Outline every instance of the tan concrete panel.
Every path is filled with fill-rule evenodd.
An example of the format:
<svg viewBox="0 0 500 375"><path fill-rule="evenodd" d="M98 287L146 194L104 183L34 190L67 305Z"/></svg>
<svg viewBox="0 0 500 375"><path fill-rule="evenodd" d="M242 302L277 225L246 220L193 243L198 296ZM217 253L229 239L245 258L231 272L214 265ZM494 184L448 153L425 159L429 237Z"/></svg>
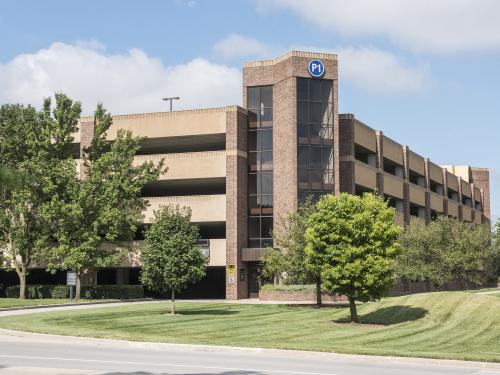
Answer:
<svg viewBox="0 0 500 375"><path fill-rule="evenodd" d="M226 151L207 151L205 152L195 152L167 154L139 155L134 158L134 165L139 165L145 162L151 162L158 164L164 158L164 165L168 167L168 171L160 176L160 180L188 179L226 177Z"/></svg>
<svg viewBox="0 0 500 375"><path fill-rule="evenodd" d="M144 212L144 223L150 223L153 218L153 212L167 205L176 205L190 207L192 211L192 222L222 222L226 221L226 197L225 193L220 195L206 195L184 196L158 197L146 197L150 204Z"/></svg>
<svg viewBox="0 0 500 375"><path fill-rule="evenodd" d="M371 189L375 190L377 186L376 181L376 169L362 162L356 160L354 164L355 168L355 184Z"/></svg>
<svg viewBox="0 0 500 375"><path fill-rule="evenodd" d="M425 162L424 158L410 150L409 153L409 168L415 172L419 173L420 175L425 176Z"/></svg>
<svg viewBox="0 0 500 375"><path fill-rule="evenodd" d="M443 205L444 197L440 195L433 192L430 192L430 205L431 209L441 213L443 213Z"/></svg>
<svg viewBox="0 0 500 375"><path fill-rule="evenodd" d="M386 173L384 173L384 193L401 199L404 199L403 186L404 181L402 178Z"/></svg>
<svg viewBox="0 0 500 375"><path fill-rule="evenodd" d="M209 241L210 253L209 266L226 266L226 239L210 239Z"/></svg>
<svg viewBox="0 0 500 375"><path fill-rule="evenodd" d="M447 174L447 182L448 188L450 188L458 192L458 177L448 171Z"/></svg>
<svg viewBox="0 0 500 375"><path fill-rule="evenodd" d="M242 251L242 260L245 261L258 261L265 255L266 249L254 248L243 248Z"/></svg>
<svg viewBox="0 0 500 375"><path fill-rule="evenodd" d="M463 195L470 198L472 197L472 193L470 184L467 182L463 180L461 182L462 191L462 195Z"/></svg>
<svg viewBox="0 0 500 375"><path fill-rule="evenodd" d="M468 221L472 221L472 210L470 207L466 206L462 206L462 215L463 220Z"/></svg>
<svg viewBox="0 0 500 375"><path fill-rule="evenodd" d="M393 161L401 165L403 165L403 155L402 146L389 138L385 136L383 138L383 149L384 157Z"/></svg>
<svg viewBox="0 0 500 375"><path fill-rule="evenodd" d="M425 207L425 189L423 189L423 188L410 183L409 187L410 193L410 202L416 204L421 205L419 206Z"/></svg>
<svg viewBox="0 0 500 375"><path fill-rule="evenodd" d="M376 153L377 148L376 147L376 133L374 129L372 129L365 125L358 122L354 121L354 139L355 143L359 145Z"/></svg>
<svg viewBox="0 0 500 375"><path fill-rule="evenodd" d="M431 162L429 164L429 171L430 179L440 184L443 184L443 177L442 168L435 164Z"/></svg>
<svg viewBox="0 0 500 375"><path fill-rule="evenodd" d="M448 215L451 216L459 218L458 217L458 209L459 205L458 202L448 199Z"/></svg>
<svg viewBox="0 0 500 375"><path fill-rule="evenodd" d="M118 129L122 129L131 130L134 135L139 136L143 136L152 138L157 137L166 137L187 136L209 134L221 134L226 132L226 112L230 107L225 108L203 109L195 110L151 113L113 116L113 123L107 134L107 140L115 140Z"/></svg>
<svg viewBox="0 0 500 375"><path fill-rule="evenodd" d="M475 185L474 190L474 196L476 201L481 202L481 190L477 187Z"/></svg>
<svg viewBox="0 0 500 375"><path fill-rule="evenodd" d="M210 257L209 261L208 266L225 266L226 262L226 239L209 239L210 247ZM133 241L130 246L129 250L120 263L120 267L141 267L142 265L140 258L142 250L144 246L144 241ZM114 244L106 243L100 246L103 249L115 249L116 247Z"/></svg>

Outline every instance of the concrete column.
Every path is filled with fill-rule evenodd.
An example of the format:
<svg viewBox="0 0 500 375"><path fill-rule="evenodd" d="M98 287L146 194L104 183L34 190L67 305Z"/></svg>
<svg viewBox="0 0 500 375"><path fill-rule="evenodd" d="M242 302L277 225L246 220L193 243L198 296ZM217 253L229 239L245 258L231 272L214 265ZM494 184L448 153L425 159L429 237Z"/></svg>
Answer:
<svg viewBox="0 0 500 375"><path fill-rule="evenodd" d="M242 261L242 248L247 246L248 205L247 200L247 181L248 177L247 166L247 134L248 128L246 112L243 112L235 107L235 109L227 112L226 117L226 299L248 298L248 272L246 263ZM240 280L240 273L242 269L244 273L244 280Z"/></svg>
<svg viewBox="0 0 500 375"><path fill-rule="evenodd" d="M430 164L429 166L430 161L427 157L424 160L424 168L425 174L424 178L425 190L425 217L426 223L430 223L431 221L431 207L430 186Z"/></svg>
<svg viewBox="0 0 500 375"><path fill-rule="evenodd" d="M458 195L459 199L458 212L458 217L461 221L463 218L463 213L462 194L462 177L460 176L458 176Z"/></svg>
<svg viewBox="0 0 500 375"><path fill-rule="evenodd" d="M383 143L383 132L377 129L376 134L376 149L377 147L376 162L377 168L376 181L378 194L384 195L384 174Z"/></svg>
<svg viewBox="0 0 500 375"><path fill-rule="evenodd" d="M403 158L403 167L404 175L403 173L404 182L403 186L404 208L404 217L406 225L410 224L410 200L409 177L409 148L406 146L402 146Z"/></svg>

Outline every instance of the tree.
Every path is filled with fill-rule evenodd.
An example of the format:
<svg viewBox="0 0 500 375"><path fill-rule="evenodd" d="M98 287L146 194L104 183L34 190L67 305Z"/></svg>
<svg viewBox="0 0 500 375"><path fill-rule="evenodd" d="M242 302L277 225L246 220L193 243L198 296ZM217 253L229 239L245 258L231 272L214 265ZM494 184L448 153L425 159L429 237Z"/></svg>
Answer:
<svg viewBox="0 0 500 375"><path fill-rule="evenodd" d="M261 275L266 278L272 278L276 279L286 272L286 282L292 284L304 284L314 282L316 286L317 306L322 305L321 294L321 279L320 268L318 264L313 264L310 259L306 256L305 249L306 245L305 234L308 219L315 209L314 203L309 197L303 204L299 206L298 210L287 214L283 217L278 218L278 222L273 233L274 244L276 248L268 250L261 262Z"/></svg>
<svg viewBox="0 0 500 375"><path fill-rule="evenodd" d="M348 296L352 323L359 323L355 300L364 302L381 298L393 284L393 262L399 251L400 247L397 241L401 230L394 222L395 213L380 196L369 193L365 194L361 197L343 193L337 196L329 195L322 196L316 205L316 211L310 216L305 236L307 242L306 253L311 262L321 265L321 275L325 288L331 292Z"/></svg>
<svg viewBox="0 0 500 375"><path fill-rule="evenodd" d="M188 285L196 282L205 276L207 260L196 243L198 236L198 227L191 223L191 212L189 208L180 208L176 206L166 206L154 213L154 219L152 224L145 234L145 246L141 254L141 259L143 266L141 276L141 281L144 286L154 291L165 292L171 292L171 314L175 314L175 293L184 290Z"/></svg>
<svg viewBox="0 0 500 375"><path fill-rule="evenodd" d="M413 222L407 227L401 237L402 251L396 262L396 271L398 275L412 281L424 281L432 283L435 289L439 290L453 281L464 284L466 289L472 284L476 285L485 283L488 277L493 271L495 255L495 247L493 246L491 229L489 225L480 225L463 221L455 218L440 216L434 221L428 224Z"/></svg>
<svg viewBox="0 0 500 375"><path fill-rule="evenodd" d="M49 231L50 225L43 213L42 206L61 190L57 177L67 164L67 159L71 157L72 134L76 132L81 110L80 103L72 101L63 94L55 94L55 108L51 107L51 99L45 99L41 112L30 106L16 105L3 105L0 109L0 165L9 169L11 174L21 176L25 180L18 183L4 184L0 185L0 242L4 249L4 266L15 270L19 278L20 290L20 298L24 298L25 294L26 277L30 267L41 256L51 240Z"/></svg>
<svg viewBox="0 0 500 375"><path fill-rule="evenodd" d="M147 204L140 194L142 189L147 183L157 180L163 169L163 160L156 166L151 162L135 166L133 162L135 155L140 148L142 138L132 136L130 131L119 130L114 142L106 140L106 134L112 123L111 115L99 104L94 115L94 134L89 146L84 149L81 167L83 171L82 176L78 176L74 165L67 167L59 176L61 185L64 181L65 189L44 206L46 216L52 219L54 230L53 237L56 244L47 251L48 270L53 271L57 269L74 269L77 274L77 281L75 297L79 299L83 275L96 267L110 266L118 264L141 222L141 215ZM113 244L114 247L104 247L103 244Z"/></svg>

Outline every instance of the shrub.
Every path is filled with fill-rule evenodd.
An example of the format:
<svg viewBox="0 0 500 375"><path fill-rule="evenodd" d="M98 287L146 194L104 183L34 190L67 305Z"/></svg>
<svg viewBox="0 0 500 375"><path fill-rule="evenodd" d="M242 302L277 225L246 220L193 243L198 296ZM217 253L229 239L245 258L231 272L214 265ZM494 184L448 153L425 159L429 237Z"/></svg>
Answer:
<svg viewBox="0 0 500 375"><path fill-rule="evenodd" d="M261 289L264 291L272 291L293 292L298 291L302 292L303 291L312 292L316 290L316 285L314 284L303 284L305 285L298 284L292 285L294 284L286 285L281 285L265 284L267 285L263 285Z"/></svg>
<svg viewBox="0 0 500 375"><path fill-rule="evenodd" d="M82 299L135 299L144 297L144 291L142 285L98 285L96 286L82 286ZM62 299L69 298L69 288L65 285L26 285L26 299L48 299L46 298ZM7 298L19 298L19 286L12 286L5 289L5 294Z"/></svg>
<svg viewBox="0 0 500 375"><path fill-rule="evenodd" d="M144 290L142 285L99 285L95 286L82 286L81 295L83 299L136 299L144 297Z"/></svg>

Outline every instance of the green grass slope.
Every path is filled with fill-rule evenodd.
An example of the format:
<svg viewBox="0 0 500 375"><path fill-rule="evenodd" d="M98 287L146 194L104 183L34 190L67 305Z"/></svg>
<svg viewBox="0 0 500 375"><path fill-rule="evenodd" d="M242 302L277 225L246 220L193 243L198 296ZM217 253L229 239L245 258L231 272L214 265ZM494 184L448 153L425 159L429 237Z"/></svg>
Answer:
<svg viewBox="0 0 500 375"><path fill-rule="evenodd" d="M173 316L164 313L168 311L168 303L138 305L113 308L58 312L24 316L0 318L0 327L37 332L148 341L242 346L293 349L365 354L406 356L495 361L500 362L500 297L460 292L440 292L384 299L380 302L364 304L358 308L364 325L353 325L342 323L348 316L348 309L329 307L320 309L308 306L262 305L196 303L178 302L179 315Z"/></svg>

